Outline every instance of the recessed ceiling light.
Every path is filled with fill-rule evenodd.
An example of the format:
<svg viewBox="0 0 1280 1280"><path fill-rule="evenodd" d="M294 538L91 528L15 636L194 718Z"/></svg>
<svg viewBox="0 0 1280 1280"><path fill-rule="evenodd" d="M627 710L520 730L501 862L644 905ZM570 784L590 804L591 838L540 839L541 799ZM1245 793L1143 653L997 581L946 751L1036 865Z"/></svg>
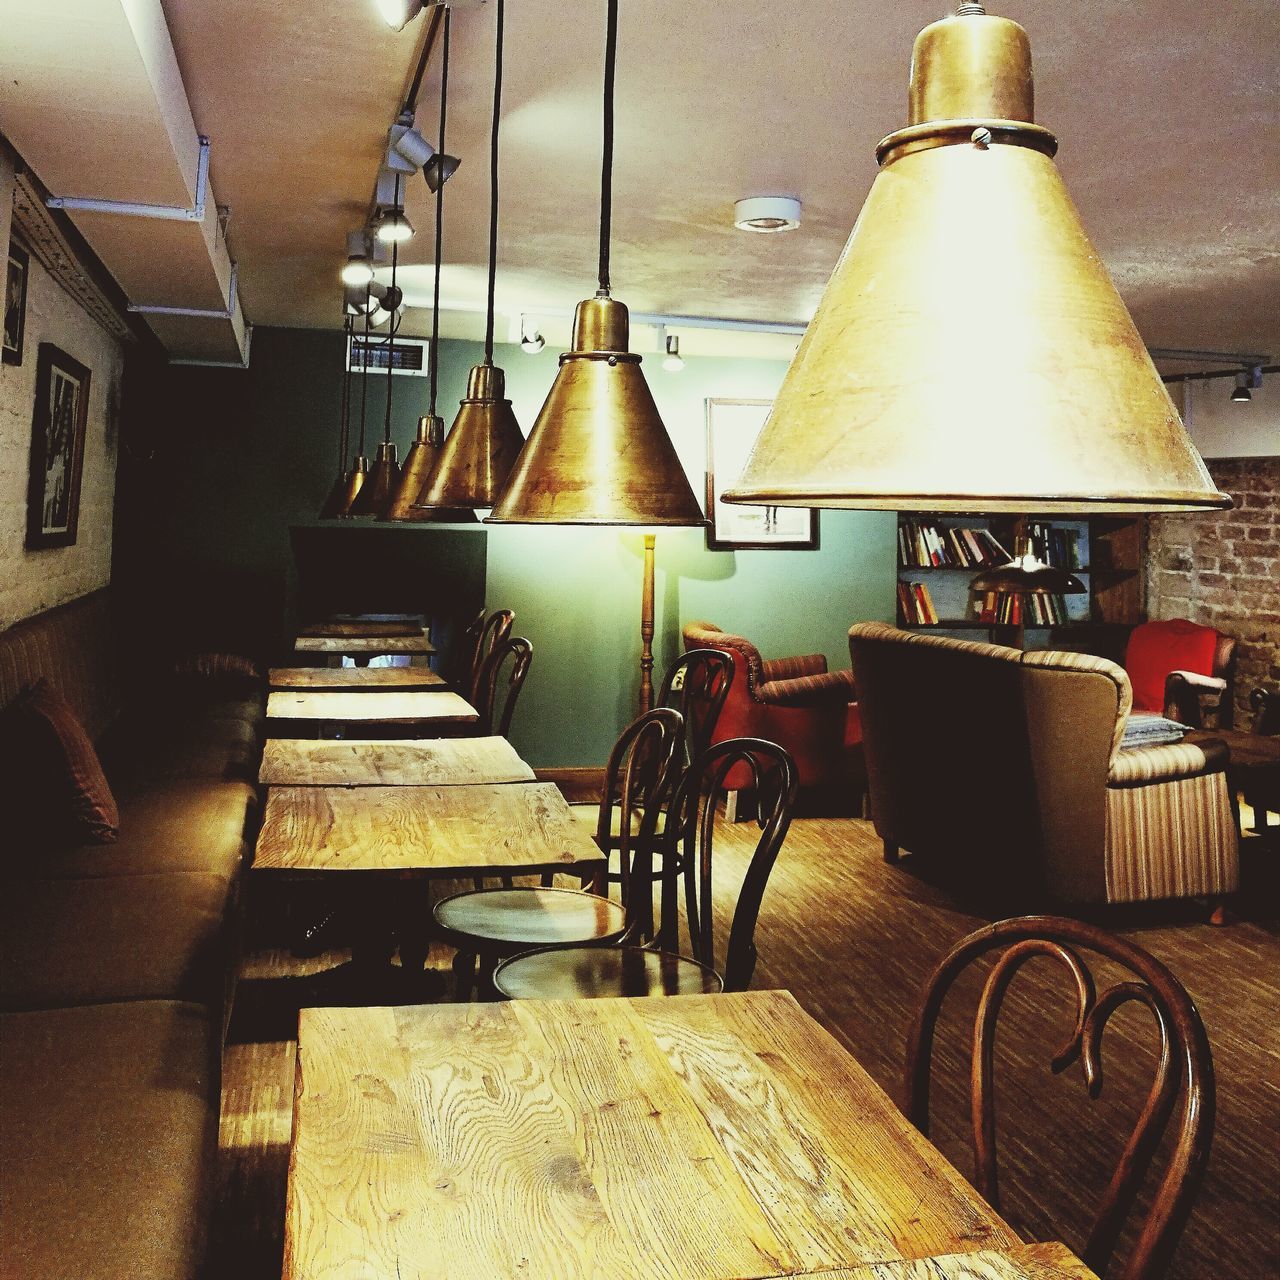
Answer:
<svg viewBox="0 0 1280 1280"><path fill-rule="evenodd" d="M738 229L761 233L771 233L793 230L800 226L802 205L800 200L784 196L759 196L737 200L734 207L734 224Z"/></svg>

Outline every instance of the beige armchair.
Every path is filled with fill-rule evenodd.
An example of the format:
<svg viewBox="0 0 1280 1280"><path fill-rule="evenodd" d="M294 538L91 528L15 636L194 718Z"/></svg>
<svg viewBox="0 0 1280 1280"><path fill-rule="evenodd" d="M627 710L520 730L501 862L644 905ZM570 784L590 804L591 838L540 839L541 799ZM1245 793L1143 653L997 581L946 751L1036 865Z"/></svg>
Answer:
<svg viewBox="0 0 1280 1280"><path fill-rule="evenodd" d="M978 875L1032 880L1062 902L1111 903L1182 897L1220 898L1238 887L1238 846L1225 777L1226 749L1216 741L1121 751L1120 746L1133 697L1125 670L1106 659L1066 652L1029 652L902 631L873 622L850 628L850 649L858 686L873 819L890 861L902 850L938 858L969 859Z"/></svg>

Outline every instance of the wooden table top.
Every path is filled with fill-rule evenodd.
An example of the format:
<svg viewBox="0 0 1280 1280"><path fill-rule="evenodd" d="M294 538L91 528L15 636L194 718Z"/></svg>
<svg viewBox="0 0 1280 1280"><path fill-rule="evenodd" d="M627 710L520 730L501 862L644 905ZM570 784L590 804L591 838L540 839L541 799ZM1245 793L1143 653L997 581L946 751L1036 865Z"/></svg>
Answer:
<svg viewBox="0 0 1280 1280"><path fill-rule="evenodd" d="M331 620L307 625L300 629L299 635L303 637L331 637L338 638L405 636L423 635L425 628L421 622L409 619L387 620L354 619L350 620Z"/></svg>
<svg viewBox="0 0 1280 1280"><path fill-rule="evenodd" d="M534 782L535 774L504 737L490 736L448 739L354 740L268 738L259 771L259 782L268 785L319 786L442 786Z"/></svg>
<svg viewBox="0 0 1280 1280"><path fill-rule="evenodd" d="M409 692L442 689L446 684L444 678L426 666L404 666L400 667L286 667L269 669L269 686L270 690L314 690L389 691Z"/></svg>
<svg viewBox="0 0 1280 1280"><path fill-rule="evenodd" d="M426 877L458 878L471 875L526 874L543 870L589 870L605 860L584 824L576 820L555 785L535 782L460 786L274 787L269 790L253 865L255 869L282 872L413 872Z"/></svg>
<svg viewBox="0 0 1280 1280"><path fill-rule="evenodd" d="M1097 1280L1097 1276L1061 1243L1037 1243L998 1250L946 1255L933 1258L875 1264L866 1267L842 1268L817 1272L791 1273L787 1280L875 1280Z"/></svg>
<svg viewBox="0 0 1280 1280"><path fill-rule="evenodd" d="M1259 735L1236 730L1213 729L1209 730L1193 730L1187 733L1184 740L1191 743L1213 739L1221 741L1227 746L1229 754L1229 765L1234 769L1250 769L1280 766L1280 737Z"/></svg>
<svg viewBox="0 0 1280 1280"><path fill-rule="evenodd" d="M413 635L362 636L344 637L301 635L295 640L294 652L349 655L420 654L433 654L437 651L426 635L420 632Z"/></svg>
<svg viewBox="0 0 1280 1280"><path fill-rule="evenodd" d="M338 723L359 724L463 724L476 722L479 714L474 707L459 695L448 691L403 692L395 691L366 691L290 690L269 692L266 712L268 720L315 720Z"/></svg>
<svg viewBox="0 0 1280 1280"><path fill-rule="evenodd" d="M734 1280L1019 1246L1018 1237L905 1118L851 1056L785 992L631 1000L540 1001L385 1008L302 1009L286 1221L285 1280L396 1280L407 1276L480 1277Z"/></svg>

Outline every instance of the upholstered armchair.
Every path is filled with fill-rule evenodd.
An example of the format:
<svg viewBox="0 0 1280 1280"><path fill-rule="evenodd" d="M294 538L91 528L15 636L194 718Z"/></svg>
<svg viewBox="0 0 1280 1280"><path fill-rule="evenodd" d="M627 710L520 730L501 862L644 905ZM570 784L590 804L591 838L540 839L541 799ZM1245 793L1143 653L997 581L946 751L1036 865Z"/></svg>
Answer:
<svg viewBox="0 0 1280 1280"><path fill-rule="evenodd" d="M1218 740L1120 750L1133 696L1128 675L1118 664L1088 655L1052 651L1030 652L897 630L877 623L855 625L848 634L857 677L873 821L890 862L903 850L941 860L965 860L978 884L1025 884L1067 903L1113 903L1185 897L1219 898L1239 887L1238 844L1225 775L1227 751Z"/></svg>
<svg viewBox="0 0 1280 1280"><path fill-rule="evenodd" d="M848 788L861 795L861 732L852 671L828 671L826 657L820 654L765 660L750 641L703 620L686 623L682 633L686 650L706 648L727 652L734 664L734 676L713 735L713 743L736 737L757 737L782 745L795 760L801 787Z"/></svg>
<svg viewBox="0 0 1280 1280"><path fill-rule="evenodd" d="M1191 727L1202 727L1206 712L1217 713L1212 727L1231 728L1233 717L1232 681L1234 676L1235 638L1184 619L1172 619L1145 623L1133 628L1127 643L1124 666L1132 684L1134 710L1160 713Z"/></svg>

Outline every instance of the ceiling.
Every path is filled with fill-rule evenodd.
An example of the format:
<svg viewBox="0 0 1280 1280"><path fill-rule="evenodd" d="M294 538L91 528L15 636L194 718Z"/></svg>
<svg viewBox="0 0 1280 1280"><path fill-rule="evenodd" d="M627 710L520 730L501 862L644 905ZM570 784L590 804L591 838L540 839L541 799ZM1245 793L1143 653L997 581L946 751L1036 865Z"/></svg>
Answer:
<svg viewBox="0 0 1280 1280"><path fill-rule="evenodd" d="M876 140L903 123L910 42L941 5L853 0L735 0L731 3L650 0L622 5L613 242L613 292L635 310L802 322L811 315L875 174ZM1211 6L1158 1L1086 5L1010 0L1001 10L1028 28L1035 59L1038 118L1060 137L1059 164L1086 224L1149 344L1280 353L1280 240L1275 177L1280 171L1280 7L1271 0L1230 0ZM397 35L380 23L372 0L162 0L196 127L212 138L211 178L219 201L233 207L228 236L246 314L255 324L338 327L344 234L362 223L389 126L401 101L425 26L421 17ZM511 0L507 5L498 298L503 313L565 310L594 291L604 7L602 0ZM488 147L495 5L470 3L454 12L449 147L464 163L446 189L444 331L458 336L480 333L487 249ZM804 226L786 235L750 236L731 226L734 198L776 192L804 199ZM429 293L432 208L424 183L409 182L408 214L420 232L401 257L409 295ZM419 125L434 138L439 59L423 87ZM983 246L982 227L956 225L957 247ZM429 314L413 308L405 328L423 333Z"/></svg>

